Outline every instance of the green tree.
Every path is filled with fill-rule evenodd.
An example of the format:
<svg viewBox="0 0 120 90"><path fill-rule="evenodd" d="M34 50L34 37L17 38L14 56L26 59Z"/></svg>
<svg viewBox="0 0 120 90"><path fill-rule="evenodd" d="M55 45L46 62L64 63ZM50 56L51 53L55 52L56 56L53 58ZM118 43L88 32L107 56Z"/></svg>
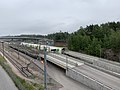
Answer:
<svg viewBox="0 0 120 90"><path fill-rule="evenodd" d="M111 48L116 50L119 49L120 49L120 31L116 31L118 32L113 32L109 37Z"/></svg>

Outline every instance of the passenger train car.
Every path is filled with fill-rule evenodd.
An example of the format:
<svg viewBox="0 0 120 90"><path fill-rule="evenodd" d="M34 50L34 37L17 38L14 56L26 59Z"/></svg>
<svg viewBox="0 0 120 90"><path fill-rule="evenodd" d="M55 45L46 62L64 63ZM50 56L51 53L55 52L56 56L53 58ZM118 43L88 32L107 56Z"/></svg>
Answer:
<svg viewBox="0 0 120 90"><path fill-rule="evenodd" d="M65 49L65 47L58 47L46 45L35 44L22 42L21 43L20 45L25 45L23 46L31 47L39 49L40 47L40 50L44 50L44 46L45 47L47 48L47 52L52 52L61 54L64 53Z"/></svg>

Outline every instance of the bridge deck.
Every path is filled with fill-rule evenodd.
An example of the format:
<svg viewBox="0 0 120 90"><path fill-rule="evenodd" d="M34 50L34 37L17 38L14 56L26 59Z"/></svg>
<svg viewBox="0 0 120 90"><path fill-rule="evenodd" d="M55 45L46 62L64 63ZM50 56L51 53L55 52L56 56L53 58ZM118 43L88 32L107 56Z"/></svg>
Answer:
<svg viewBox="0 0 120 90"><path fill-rule="evenodd" d="M99 70L93 68L84 64L84 63L79 60L79 61L76 59L68 57L69 58L67 58L69 63L68 64L69 67L77 71L78 72L80 72L88 76L89 77L90 77L110 87L111 87L116 90L120 90L120 78L118 78L103 72ZM60 55L52 53L49 53L47 56L47 60L54 63L63 68L66 69L66 56L64 55ZM78 65L76 68L75 63L79 64Z"/></svg>
<svg viewBox="0 0 120 90"><path fill-rule="evenodd" d="M82 62L75 61L77 60L72 58L73 59L70 58L66 58L66 56L62 56L60 53L60 55L52 53L49 53L47 56L47 60L61 67L62 68L66 69L67 65L69 68L73 68L77 66L84 65L84 63ZM42 54L41 57L44 57Z"/></svg>
<svg viewBox="0 0 120 90"><path fill-rule="evenodd" d="M108 86L113 88L115 90L120 90L120 78L118 78L103 72L93 68L86 65L81 65L83 66L75 67L74 70L77 70L75 71L80 72L88 76L89 77L90 77Z"/></svg>

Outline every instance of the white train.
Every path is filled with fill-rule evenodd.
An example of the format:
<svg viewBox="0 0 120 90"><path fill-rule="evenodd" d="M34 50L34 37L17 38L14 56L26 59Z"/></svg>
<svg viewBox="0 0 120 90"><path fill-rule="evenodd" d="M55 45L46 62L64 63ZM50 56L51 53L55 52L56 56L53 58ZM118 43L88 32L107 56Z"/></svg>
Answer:
<svg viewBox="0 0 120 90"><path fill-rule="evenodd" d="M65 49L65 47L58 47L46 45L35 44L22 42L21 43L20 45L24 45L28 47L32 47L37 49L41 48L39 49L44 50L44 46L45 47L47 48L47 52L52 52L61 54L64 53Z"/></svg>

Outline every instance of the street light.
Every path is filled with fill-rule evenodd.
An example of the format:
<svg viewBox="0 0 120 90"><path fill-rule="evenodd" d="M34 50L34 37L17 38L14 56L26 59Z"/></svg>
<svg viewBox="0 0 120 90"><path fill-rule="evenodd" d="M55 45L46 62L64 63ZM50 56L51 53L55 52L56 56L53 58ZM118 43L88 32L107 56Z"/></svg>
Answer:
<svg viewBox="0 0 120 90"><path fill-rule="evenodd" d="M100 45L100 59L101 57L102 49Z"/></svg>
<svg viewBox="0 0 120 90"><path fill-rule="evenodd" d="M68 69L68 57L66 53L66 72ZM69 53L69 49L67 48L64 50L67 51ZM70 54L68 54L68 55L69 55Z"/></svg>
<svg viewBox="0 0 120 90"><path fill-rule="evenodd" d="M66 54L66 72L68 69L68 56Z"/></svg>
<svg viewBox="0 0 120 90"><path fill-rule="evenodd" d="M20 59L19 54L19 44L18 47L18 59Z"/></svg>
<svg viewBox="0 0 120 90"><path fill-rule="evenodd" d="M45 46L44 48L44 89L47 90L47 76L46 65L47 61L46 60L46 50L47 50Z"/></svg>
<svg viewBox="0 0 120 90"><path fill-rule="evenodd" d="M3 56L4 58L4 42L2 40L2 44Z"/></svg>
<svg viewBox="0 0 120 90"><path fill-rule="evenodd" d="M37 47L38 51L38 56L37 60L40 61L41 61L40 52L41 48L40 50L40 43L38 43L38 49ZM41 70L40 72L40 70L42 69L38 68L38 78L40 75Z"/></svg>
<svg viewBox="0 0 120 90"><path fill-rule="evenodd" d="M40 55L41 45L39 42L38 47L38 60L41 61Z"/></svg>

